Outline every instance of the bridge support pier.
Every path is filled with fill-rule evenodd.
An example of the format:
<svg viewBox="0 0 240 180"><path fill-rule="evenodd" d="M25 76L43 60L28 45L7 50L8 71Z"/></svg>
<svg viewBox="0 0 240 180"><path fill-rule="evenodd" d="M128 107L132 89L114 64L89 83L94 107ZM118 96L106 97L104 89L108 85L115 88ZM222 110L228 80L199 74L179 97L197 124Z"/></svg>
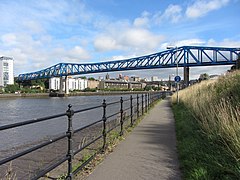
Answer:
<svg viewBox="0 0 240 180"><path fill-rule="evenodd" d="M189 67L188 66L184 66L184 87L188 87L189 85Z"/></svg>
<svg viewBox="0 0 240 180"><path fill-rule="evenodd" d="M65 79L65 94L68 95L69 93L69 85L68 76L66 76Z"/></svg>
<svg viewBox="0 0 240 180"><path fill-rule="evenodd" d="M63 94L63 77L60 77L60 81L59 94Z"/></svg>

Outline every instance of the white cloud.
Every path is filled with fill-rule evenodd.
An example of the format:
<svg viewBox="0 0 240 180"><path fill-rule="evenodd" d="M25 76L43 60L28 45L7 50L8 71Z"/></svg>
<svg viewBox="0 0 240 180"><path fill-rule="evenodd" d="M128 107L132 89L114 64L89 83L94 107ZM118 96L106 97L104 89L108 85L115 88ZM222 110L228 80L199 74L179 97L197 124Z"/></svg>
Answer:
<svg viewBox="0 0 240 180"><path fill-rule="evenodd" d="M158 47L159 43L164 39L164 37L160 35L154 34L146 29L132 28L125 31L125 32L120 35L120 37L119 41L122 45L129 46L137 50L152 50Z"/></svg>
<svg viewBox="0 0 240 180"><path fill-rule="evenodd" d="M27 71L35 71L40 69L45 68L61 61L70 62L77 62L82 63L82 62L91 58L90 53L85 49L79 45L74 46L69 48L63 46L59 48L54 47L51 43L53 43L52 37L47 35L46 36L42 36L38 39L33 39L32 34L12 33L2 35L1 40L1 48L0 55L5 56L9 56L14 58L15 72L15 76L19 73L23 73L22 70Z"/></svg>
<svg viewBox="0 0 240 180"><path fill-rule="evenodd" d="M86 50L79 46L75 46L75 47L66 52L65 56L70 59L81 61L90 59L91 58L90 53Z"/></svg>
<svg viewBox="0 0 240 180"><path fill-rule="evenodd" d="M141 16L141 17L136 18L133 23L134 26L139 27L148 27L149 26L150 18L149 20L150 13L146 11L144 11Z"/></svg>
<svg viewBox="0 0 240 180"><path fill-rule="evenodd" d="M215 46L230 47L240 47L240 41L234 41L230 39L226 39L228 38L224 39L223 41L218 42L213 39L209 39L207 43L208 46Z"/></svg>
<svg viewBox="0 0 240 180"><path fill-rule="evenodd" d="M188 46L196 46L205 45L206 43L206 41L202 39L199 39L195 38L193 39L185 39L173 42L166 42L161 45L161 49L166 50L167 47L169 46L173 47Z"/></svg>
<svg viewBox="0 0 240 180"><path fill-rule="evenodd" d="M163 15L163 18L170 19L172 23L179 22L177 21L181 18L182 14L181 16L182 9L181 6L177 5L171 5L173 4L169 5L167 9L165 11Z"/></svg>
<svg viewBox="0 0 240 180"><path fill-rule="evenodd" d="M7 46L11 46L16 44L16 40L17 38L15 34L13 33L8 33L6 34L5 34L1 36L1 40L3 44L3 45Z"/></svg>
<svg viewBox="0 0 240 180"><path fill-rule="evenodd" d="M119 44L118 46L116 40L112 37L106 35L102 35L98 37L97 37L94 42L94 46L97 51L101 51L101 52L105 51L109 51L119 49L121 49L121 47Z"/></svg>
<svg viewBox="0 0 240 180"><path fill-rule="evenodd" d="M153 21L157 24L159 24L166 21L166 22L169 21L172 23L177 23L180 19L182 16L182 7L180 5L176 5L170 4L167 8L167 10L166 8L163 14L162 14L159 12L158 12L153 15Z"/></svg>
<svg viewBox="0 0 240 180"><path fill-rule="evenodd" d="M34 34L39 34L45 32L45 31L42 25L39 23L35 21L29 20L31 21L26 21L23 23L23 27L24 25L28 30L30 32Z"/></svg>
<svg viewBox="0 0 240 180"><path fill-rule="evenodd" d="M185 14L186 14L186 17L191 18L196 18L204 16L211 11L217 10L226 5L231 1L229 0L198 0L194 2L195 3L187 7Z"/></svg>
<svg viewBox="0 0 240 180"><path fill-rule="evenodd" d="M159 48L160 42L162 42L164 38L162 35L155 34L148 30L143 28L129 27L121 27L117 26L114 28L107 29L105 33L98 36L96 38L94 41L94 45L95 49L102 52L106 51L119 50L130 52L133 52L138 54L141 53L141 54L151 52Z"/></svg>

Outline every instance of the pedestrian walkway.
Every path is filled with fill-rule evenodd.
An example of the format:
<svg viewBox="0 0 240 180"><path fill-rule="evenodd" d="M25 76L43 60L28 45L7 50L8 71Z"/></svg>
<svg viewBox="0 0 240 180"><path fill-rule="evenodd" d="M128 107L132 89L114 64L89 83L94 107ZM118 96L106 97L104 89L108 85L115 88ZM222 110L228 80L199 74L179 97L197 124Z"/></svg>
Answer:
<svg viewBox="0 0 240 180"><path fill-rule="evenodd" d="M99 165L96 168L89 176L86 180L166 180L174 180L181 179L180 174L176 149L176 141L174 120L170 105L170 100L167 98L159 103L152 109L126 139L119 144L112 153L108 155L104 161Z"/></svg>

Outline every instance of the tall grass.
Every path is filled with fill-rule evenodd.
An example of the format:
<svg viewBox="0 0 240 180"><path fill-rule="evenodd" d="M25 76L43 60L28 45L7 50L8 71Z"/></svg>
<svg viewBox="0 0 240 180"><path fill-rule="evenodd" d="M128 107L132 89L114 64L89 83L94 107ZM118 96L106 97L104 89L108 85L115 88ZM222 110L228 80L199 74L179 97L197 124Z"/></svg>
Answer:
<svg viewBox="0 0 240 180"><path fill-rule="evenodd" d="M216 142L223 146L227 153L232 157L238 162L240 161L240 71L236 71L223 76L216 80L212 80L204 81L198 84L191 86L186 89L179 91L180 103L183 103L189 110L195 118L200 125L202 132L206 134L213 142ZM176 95L173 95L172 101L176 104Z"/></svg>

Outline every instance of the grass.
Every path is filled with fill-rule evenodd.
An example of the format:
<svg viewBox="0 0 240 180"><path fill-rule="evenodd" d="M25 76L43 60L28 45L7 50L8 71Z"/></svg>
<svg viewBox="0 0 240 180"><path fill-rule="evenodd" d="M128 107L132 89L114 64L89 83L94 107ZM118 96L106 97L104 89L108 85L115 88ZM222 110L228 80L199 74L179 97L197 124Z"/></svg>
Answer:
<svg viewBox="0 0 240 180"><path fill-rule="evenodd" d="M240 163L235 160L226 150L223 145L219 141L210 139L207 134L202 131L201 126L197 122L197 121L190 111L182 104L178 105L174 105L173 109L176 122L177 146L180 163L180 167L183 174L183 179L189 180L212 179L240 179Z"/></svg>
<svg viewBox="0 0 240 180"><path fill-rule="evenodd" d="M180 101L180 105L176 105L176 95L173 96L172 100L175 114L180 156L180 158L186 179L240 179L240 99L240 70L223 76L217 80L213 80L205 81L199 84L190 87L179 92ZM186 156L182 155L184 151L187 151ZM184 161L190 161L187 163Z"/></svg>

